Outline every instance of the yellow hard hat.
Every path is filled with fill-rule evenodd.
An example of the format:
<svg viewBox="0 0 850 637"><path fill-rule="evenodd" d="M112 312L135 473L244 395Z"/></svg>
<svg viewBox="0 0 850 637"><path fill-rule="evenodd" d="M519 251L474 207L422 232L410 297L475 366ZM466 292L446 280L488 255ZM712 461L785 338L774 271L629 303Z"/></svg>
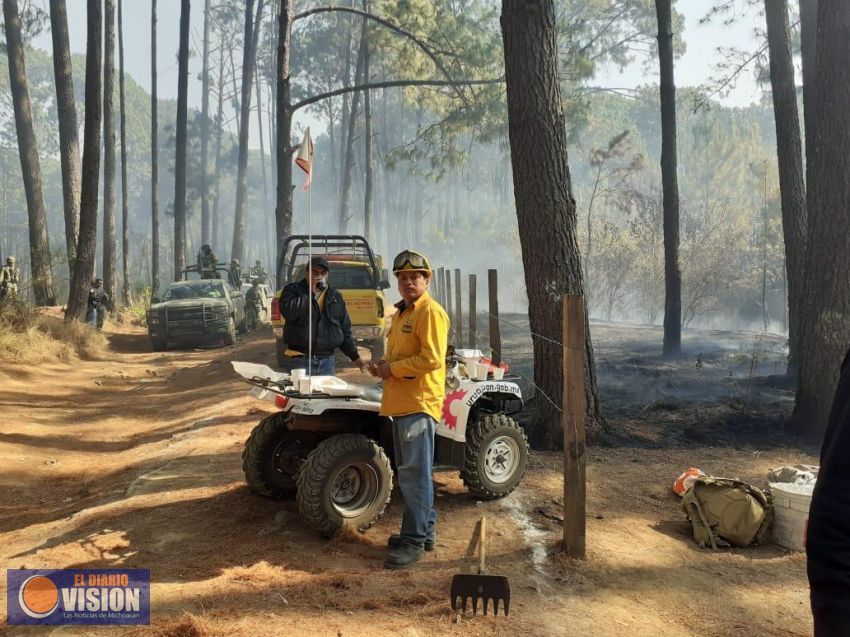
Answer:
<svg viewBox="0 0 850 637"><path fill-rule="evenodd" d="M393 272L396 276L403 271L418 271L425 272L430 275L432 271L429 263L426 257L415 251L407 249L399 253L395 258L393 262Z"/></svg>

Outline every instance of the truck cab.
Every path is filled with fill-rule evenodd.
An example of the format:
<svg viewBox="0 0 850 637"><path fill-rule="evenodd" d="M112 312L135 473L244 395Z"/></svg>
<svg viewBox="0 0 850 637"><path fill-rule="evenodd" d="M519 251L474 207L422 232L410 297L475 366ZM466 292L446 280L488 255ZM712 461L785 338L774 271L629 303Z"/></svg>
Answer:
<svg viewBox="0 0 850 637"><path fill-rule="evenodd" d="M284 339L284 320L280 312L279 300L283 286L304 279L310 256L324 256L330 265L329 285L342 294L352 323L352 337L369 349L374 360L383 356L385 332L385 305L384 290L390 287L381 256L374 254L366 239L358 235L292 235L285 242L281 251L276 273L280 288L276 290L271 309L271 322L275 336L276 357L279 365L283 365L287 345Z"/></svg>

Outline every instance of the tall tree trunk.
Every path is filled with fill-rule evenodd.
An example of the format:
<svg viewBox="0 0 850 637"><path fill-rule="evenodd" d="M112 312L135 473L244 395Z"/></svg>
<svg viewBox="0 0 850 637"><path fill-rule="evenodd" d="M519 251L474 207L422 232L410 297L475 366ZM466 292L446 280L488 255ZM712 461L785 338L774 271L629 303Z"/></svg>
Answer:
<svg viewBox="0 0 850 637"><path fill-rule="evenodd" d="M102 268L105 292L108 294L112 310L116 296L117 281L116 270L115 180L115 122L114 99L115 15L115 0L105 0L104 30L103 133L104 155L103 177L104 181L103 220L103 241Z"/></svg>
<svg viewBox="0 0 850 637"><path fill-rule="evenodd" d="M255 88L257 103L257 116L260 145L260 158L262 174L263 194L263 204L262 208L264 221L268 218L266 211L266 207L268 203L268 181L265 158L265 143L263 131L263 114L261 84L261 77L259 71L259 66L255 64Z"/></svg>
<svg viewBox="0 0 850 637"><path fill-rule="evenodd" d="M562 297L566 294L584 294L584 286L576 233L577 219L567 158L566 132L559 79L554 0L503 0L501 22L504 43L509 131L520 239L529 303L530 331L544 338L534 338L535 381L539 388L536 402L541 417L530 433L536 442L550 448L561 445L560 413L562 408L563 376L562 318ZM587 360L588 432L599 435L601 423L592 348L588 328L586 350Z"/></svg>
<svg viewBox="0 0 850 637"><path fill-rule="evenodd" d="M76 252L76 262L70 288L65 320L83 320L86 313L90 281L95 263L101 133L101 66L102 44L102 0L87 0L87 46L86 53L84 139L82 162L79 239Z"/></svg>
<svg viewBox="0 0 850 637"><path fill-rule="evenodd" d="M186 265L186 220L187 122L188 72L190 12L190 0L181 0L180 27L178 58L178 87L176 133L174 222L174 280L179 280L182 272Z"/></svg>
<svg viewBox="0 0 850 637"><path fill-rule="evenodd" d="M817 437L824 432L838 377L842 359L850 342L850 288L846 284L846 277L838 274L845 272L850 256L850 233L836 230L846 229L850 198L850 172L847 168L847 150L850 146L850 61L850 4L844 0L819 0L816 54L817 80L815 92L813 178L809 186L810 197L803 307L801 325L800 370L794 420L798 432Z"/></svg>
<svg viewBox="0 0 850 637"><path fill-rule="evenodd" d="M215 175L212 217L212 230L211 239L213 247L219 245L220 231L219 232L220 222L219 207L220 201L221 165L222 159L221 155L223 122L224 88L224 53L225 47L224 42L219 41L219 70L217 80L218 99L216 120L215 163Z"/></svg>
<svg viewBox="0 0 850 637"><path fill-rule="evenodd" d="M129 238L128 183L127 164L126 121L125 87L124 76L124 51L123 28L123 0L118 0L118 29L119 51L119 99L120 121L122 205L122 272L123 276L122 295L122 302L126 307L130 305Z"/></svg>
<svg viewBox="0 0 850 637"><path fill-rule="evenodd" d="M235 213L232 250L230 255L234 259L243 260L245 247L245 229L246 225L245 202L247 195L247 177L248 141L250 121L251 93L258 38L259 24L263 8L264 0L259 0L255 17L253 10L254 4L253 0L246 0L245 17L245 24L242 72L241 103L241 112L239 132L239 139Z"/></svg>
<svg viewBox="0 0 850 637"><path fill-rule="evenodd" d="M277 95L276 111L277 115L277 135L276 142L277 164L277 191L275 217L276 221L276 263L280 262L282 242L291 234L292 224L292 203L293 199L291 127L292 123L290 59L291 52L292 0L281 0L280 4L276 75Z"/></svg>
<svg viewBox="0 0 850 637"><path fill-rule="evenodd" d="M371 245L374 241L372 226L373 222L372 202L373 194L373 155L372 122L371 91L364 91L364 100L365 138L364 140L365 154L364 222L364 235ZM370 46L365 17L364 19L363 39L364 59L363 83L367 85L370 81ZM363 10L369 12L369 0L363 0Z"/></svg>
<svg viewBox="0 0 850 637"><path fill-rule="evenodd" d="M788 288L789 332L789 352L787 374L796 379L799 347L800 296L802 288L805 262L806 226L806 207L800 127L797 105L797 97L791 48L787 0L765 0L765 12L770 60L770 72L777 144L777 153Z"/></svg>
<svg viewBox="0 0 850 637"><path fill-rule="evenodd" d="M43 195L41 172L33 123L17 0L3 0L5 33L9 72L21 169L27 205L28 217L32 284L36 305L56 305L51 266L51 258L45 205Z"/></svg>
<svg viewBox="0 0 850 637"><path fill-rule="evenodd" d="M343 65L341 71L340 86L351 86L351 58L352 34L351 21L347 15L342 14L338 16L338 26L341 30ZM351 94L342 95L343 102L340 123L340 140L347 140L351 106ZM343 152L340 157L339 174L344 173L346 157ZM342 184L340 179L340 188L337 194L337 208L339 207L342 196ZM352 6L354 0L349 0L344 6Z"/></svg>
<svg viewBox="0 0 850 637"><path fill-rule="evenodd" d="M209 68L210 28L210 0L205 0L204 10L202 77L202 106L201 131L201 244L209 244L210 236L209 176L208 166L209 162L209 87L210 83Z"/></svg>
<svg viewBox="0 0 850 637"><path fill-rule="evenodd" d="M676 105L674 75L673 36L671 0L656 0L660 75L660 91L662 142L661 163L663 198L663 226L665 253L665 308L663 354L665 358L681 356L681 274L679 266L679 198L677 177L676 122Z"/></svg>
<svg viewBox="0 0 850 637"><path fill-rule="evenodd" d="M50 0L50 9L51 31L53 42L53 60L56 89L60 145L60 158L62 174L63 204L69 272L72 278L79 232L80 166L79 144L71 58L65 0Z"/></svg>
<svg viewBox="0 0 850 637"><path fill-rule="evenodd" d="M157 295L159 288L159 261L160 253L158 199L158 110L157 87L157 68L156 53L157 49L156 8L157 0L152 0L151 29L151 127L150 131L151 143L151 211L152 231L151 254L151 282L152 294Z"/></svg>
<svg viewBox="0 0 850 637"><path fill-rule="evenodd" d="M350 217L349 210L354 154L353 150L360 90L352 94L347 128L346 145L344 153L344 165L342 175L342 183L339 213L339 233L345 235ZM365 58L365 42L364 35L366 31L366 22L364 18L358 53L355 76L355 84L361 84Z"/></svg>
<svg viewBox="0 0 850 637"><path fill-rule="evenodd" d="M816 72L816 53L818 0L799 0L800 22L800 38L803 84L804 128L805 134L805 160L807 201L810 202L810 185L813 180L812 173L814 158L815 125L814 121L815 105L815 89L817 81Z"/></svg>

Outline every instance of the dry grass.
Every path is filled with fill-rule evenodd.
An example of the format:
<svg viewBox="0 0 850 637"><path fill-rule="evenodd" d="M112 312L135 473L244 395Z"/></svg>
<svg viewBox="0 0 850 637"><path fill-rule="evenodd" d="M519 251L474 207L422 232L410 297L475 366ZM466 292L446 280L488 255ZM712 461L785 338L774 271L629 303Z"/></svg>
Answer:
<svg viewBox="0 0 850 637"><path fill-rule="evenodd" d="M104 336L89 326L79 322L66 322L61 313L31 306L25 303L14 301L0 304L0 360L12 361L22 363L37 363L51 361L71 362L79 358L92 358L107 347L107 342Z"/></svg>

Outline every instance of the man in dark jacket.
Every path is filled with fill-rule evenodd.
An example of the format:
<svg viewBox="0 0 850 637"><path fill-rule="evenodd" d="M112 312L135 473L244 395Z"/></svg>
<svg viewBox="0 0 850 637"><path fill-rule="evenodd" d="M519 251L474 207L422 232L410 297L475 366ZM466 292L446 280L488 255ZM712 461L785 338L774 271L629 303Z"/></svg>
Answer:
<svg viewBox="0 0 850 637"><path fill-rule="evenodd" d="M850 367L850 351L844 359L829 418L820 457L820 469L813 495L808 520L806 546L812 610L814 619L814 633L816 637L827 636L850 635L850 459Z"/></svg>
<svg viewBox="0 0 850 637"><path fill-rule="evenodd" d="M351 335L351 322L343 299L340 293L328 285L327 280L330 267L327 260L320 256L314 256L311 260L307 276L299 282L290 284L283 289L280 299L280 311L285 321L284 339L288 347L285 353L288 358L286 368L308 368L309 337L312 337L312 359L309 366L309 372L314 375L335 375L334 349L338 348L363 370L366 364L359 356L356 344ZM312 327L309 321L309 309L312 304Z"/></svg>

